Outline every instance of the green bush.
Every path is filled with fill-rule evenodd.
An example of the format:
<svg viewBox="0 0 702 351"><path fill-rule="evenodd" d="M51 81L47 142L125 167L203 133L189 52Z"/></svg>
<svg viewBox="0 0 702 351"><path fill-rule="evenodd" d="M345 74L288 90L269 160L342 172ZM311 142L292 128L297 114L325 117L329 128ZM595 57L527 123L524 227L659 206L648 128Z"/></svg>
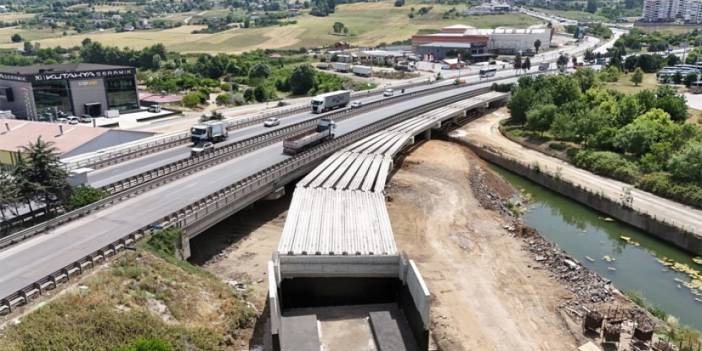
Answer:
<svg viewBox="0 0 702 351"><path fill-rule="evenodd" d="M682 203L697 207L702 207L702 186L694 183L687 183L675 182L670 173L662 172L656 172L643 175L637 185L638 188Z"/></svg>
<svg viewBox="0 0 702 351"><path fill-rule="evenodd" d="M88 186L80 186L72 189L71 193L66 202L66 206L67 210L71 210L83 207L100 200L108 196L108 193L102 190L98 189Z"/></svg>
<svg viewBox="0 0 702 351"><path fill-rule="evenodd" d="M195 92L191 93L189 93L184 96L181 102L183 106L190 108L192 108L196 107L200 104L201 100L201 97L199 93Z"/></svg>
<svg viewBox="0 0 702 351"><path fill-rule="evenodd" d="M595 151L583 150L576 153L572 162L577 166L589 170L595 173L631 183L635 183L641 173L636 164L628 160L619 154L607 151Z"/></svg>

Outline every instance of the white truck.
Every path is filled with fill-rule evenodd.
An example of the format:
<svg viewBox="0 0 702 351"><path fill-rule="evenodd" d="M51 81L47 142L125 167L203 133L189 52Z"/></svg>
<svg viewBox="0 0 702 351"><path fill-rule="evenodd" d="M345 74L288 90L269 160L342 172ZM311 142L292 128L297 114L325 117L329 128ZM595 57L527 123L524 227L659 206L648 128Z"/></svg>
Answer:
<svg viewBox="0 0 702 351"><path fill-rule="evenodd" d="M200 124L194 125L191 129L191 140L195 145L204 143L205 142L213 142L213 143L225 140L228 136L228 132L226 127L223 122L219 121L209 121Z"/></svg>
<svg viewBox="0 0 702 351"><path fill-rule="evenodd" d="M313 130L285 139L283 144L284 148L283 153L290 155L294 155L308 148L325 141L333 139L336 126L335 122L328 118L322 118L319 122L315 130Z"/></svg>
<svg viewBox="0 0 702 351"><path fill-rule="evenodd" d="M340 62L336 62L334 63L333 64L333 69L338 72L349 72L351 69L351 64L347 63Z"/></svg>
<svg viewBox="0 0 702 351"><path fill-rule="evenodd" d="M336 91L318 95L312 98L311 103L311 108L313 113L322 113L330 110L347 106L350 101L351 95L350 91L346 90L339 90L341 91Z"/></svg>
<svg viewBox="0 0 702 351"><path fill-rule="evenodd" d="M352 72L356 75L360 76L369 77L372 75L372 68L368 66L358 65L354 65L352 69Z"/></svg>

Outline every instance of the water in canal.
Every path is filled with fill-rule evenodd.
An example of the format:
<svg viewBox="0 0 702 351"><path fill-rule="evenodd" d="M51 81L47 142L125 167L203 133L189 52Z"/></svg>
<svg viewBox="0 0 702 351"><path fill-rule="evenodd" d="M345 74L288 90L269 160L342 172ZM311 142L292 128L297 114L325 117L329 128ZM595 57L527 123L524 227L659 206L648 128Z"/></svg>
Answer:
<svg viewBox="0 0 702 351"><path fill-rule="evenodd" d="M608 219L605 215L497 166L493 166L495 170L516 187L523 190L530 195L531 199L523 219L526 224L536 229L546 238L554 242L586 266L612 281L620 291L637 291L653 304L659 306L669 314L677 317L681 322L702 331L702 296L696 296L683 284L690 281L688 274L673 271L658 261L666 257L685 264L698 271L702 270L702 266L692 261L693 256L628 225ZM622 236L630 238L629 242L621 239Z"/></svg>

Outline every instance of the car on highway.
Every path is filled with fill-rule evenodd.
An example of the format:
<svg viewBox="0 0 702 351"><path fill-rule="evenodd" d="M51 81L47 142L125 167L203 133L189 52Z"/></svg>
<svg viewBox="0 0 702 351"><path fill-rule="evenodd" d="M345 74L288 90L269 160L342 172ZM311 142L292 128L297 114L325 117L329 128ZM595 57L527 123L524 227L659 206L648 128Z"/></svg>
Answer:
<svg viewBox="0 0 702 351"><path fill-rule="evenodd" d="M362 102L360 101L353 101L350 103L350 107L353 108L357 108L362 106Z"/></svg>
<svg viewBox="0 0 702 351"><path fill-rule="evenodd" d="M214 150L214 143L210 142L203 142L205 143L201 143L197 144L191 148L191 155L193 156L197 156Z"/></svg>
<svg viewBox="0 0 702 351"><path fill-rule="evenodd" d="M385 97L390 97L394 95L394 90L390 88L384 90L383 95Z"/></svg>
<svg viewBox="0 0 702 351"><path fill-rule="evenodd" d="M280 120L278 118L273 117L266 119L264 122L264 127L272 127L277 126L280 124Z"/></svg>

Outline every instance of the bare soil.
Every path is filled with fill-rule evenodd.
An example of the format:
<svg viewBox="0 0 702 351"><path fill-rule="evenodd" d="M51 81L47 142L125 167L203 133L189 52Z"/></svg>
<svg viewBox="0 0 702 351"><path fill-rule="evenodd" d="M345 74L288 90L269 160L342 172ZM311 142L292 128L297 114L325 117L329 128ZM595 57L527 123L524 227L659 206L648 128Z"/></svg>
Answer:
<svg viewBox="0 0 702 351"><path fill-rule="evenodd" d="M414 150L404 161L391 180L388 190L388 208L398 246L416 261L433 295L432 308L432 331L438 346L444 350L571 350L577 349L577 340L571 334L559 312L558 304L574 296L545 271L532 269L533 260L522 248L521 240L511 235L505 228L511 225L498 211L483 208L471 189L469 178L471 173L485 170L485 164L469 151L458 145L441 141L429 141ZM511 187L488 170L489 184L502 196L507 195Z"/></svg>

